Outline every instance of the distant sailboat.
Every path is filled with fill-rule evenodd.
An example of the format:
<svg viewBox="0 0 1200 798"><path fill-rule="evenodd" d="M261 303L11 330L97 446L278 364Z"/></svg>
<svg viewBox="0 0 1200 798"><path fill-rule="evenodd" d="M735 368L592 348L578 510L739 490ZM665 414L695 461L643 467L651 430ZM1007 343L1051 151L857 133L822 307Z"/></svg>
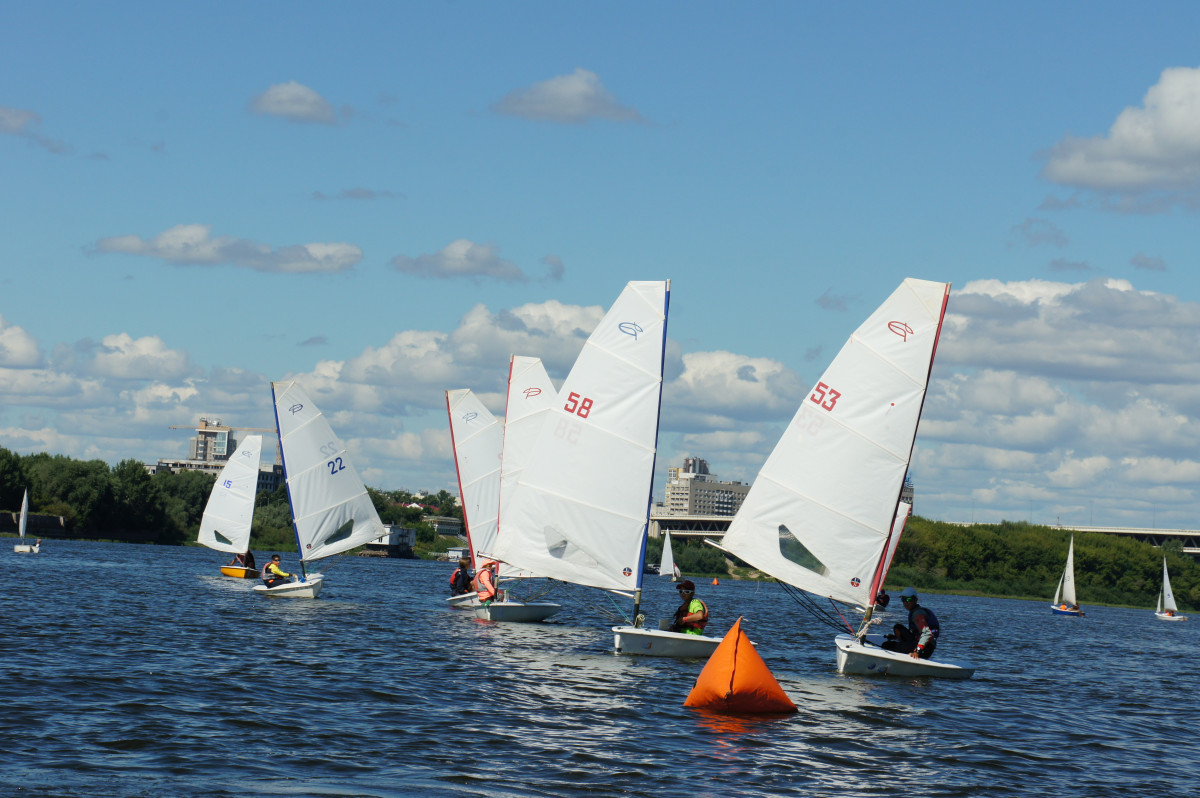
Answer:
<svg viewBox="0 0 1200 798"><path fill-rule="evenodd" d="M262 439L262 435L248 435L241 442L220 472L213 486L200 523L198 542L206 547L223 552L241 554L248 552L259 473ZM249 563L242 565L225 565L221 567L221 574L237 578L257 578L260 572Z"/></svg>
<svg viewBox="0 0 1200 798"><path fill-rule="evenodd" d="M839 635L834 639L838 672L860 674L970 678L973 666L910 657L881 647L883 637L867 633L879 593L911 508L901 497L949 295L949 284L907 278L851 336L802 403L766 462L718 546L798 591L792 594L818 618L835 628L843 626L835 603L861 608L864 614L857 633ZM824 609L814 599L830 599L836 612Z"/></svg>
<svg viewBox="0 0 1200 798"><path fill-rule="evenodd" d="M26 489L23 496L18 525L19 533L19 542L14 545L14 553L40 553L40 541L33 544L26 543L26 532L28 516L28 490Z"/></svg>
<svg viewBox="0 0 1200 798"><path fill-rule="evenodd" d="M1073 561L1073 536L1070 543L1065 568L1057 588L1051 607L1053 613L1067 616L1080 617L1084 615L1077 602L1075 588Z"/></svg>
<svg viewBox="0 0 1200 798"><path fill-rule="evenodd" d="M1165 556L1163 562L1163 583L1158 597L1157 608L1155 614L1159 620L1168 621L1187 621L1187 616L1179 615L1171 588Z"/></svg>
<svg viewBox="0 0 1200 798"><path fill-rule="evenodd" d="M681 575L680 571L674 560L670 533L668 530L665 534L661 560L659 567L659 576L671 576L672 582L677 581Z"/></svg>
<svg viewBox="0 0 1200 798"><path fill-rule="evenodd" d="M319 595L325 578L320 574L307 574L305 564L344 552L388 534L363 483L351 463L344 444L333 432L322 413L294 381L272 383L279 443L302 572L296 581L269 588L264 585L255 586L254 591L273 596L313 598Z"/></svg>

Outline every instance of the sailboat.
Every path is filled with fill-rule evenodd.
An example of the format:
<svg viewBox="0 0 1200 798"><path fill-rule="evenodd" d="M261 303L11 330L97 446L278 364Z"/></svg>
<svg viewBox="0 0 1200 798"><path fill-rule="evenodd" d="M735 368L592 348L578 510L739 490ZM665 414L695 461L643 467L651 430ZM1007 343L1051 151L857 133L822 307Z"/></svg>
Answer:
<svg viewBox="0 0 1200 798"><path fill-rule="evenodd" d="M258 482L262 440L262 435L248 435L242 440L217 477L204 510L197 539L200 544L218 551L240 554L248 551ZM247 562L246 566L225 565L220 568L223 575L239 578L258 578L259 571Z"/></svg>
<svg viewBox="0 0 1200 798"><path fill-rule="evenodd" d="M1075 591L1073 560L1073 536L1070 543L1065 568L1057 587L1051 606L1052 612L1056 614L1076 617L1080 617L1084 615L1077 602Z"/></svg>
<svg viewBox="0 0 1200 798"><path fill-rule="evenodd" d="M255 586L254 590L269 596L316 598L322 589L324 578L320 573L307 574L306 563L332 556L364 544L387 534L363 482L351 463L344 444L333 432L324 416L296 382L272 382L277 432L302 572L295 581L269 588L264 585Z"/></svg>
<svg viewBox="0 0 1200 798"><path fill-rule="evenodd" d="M950 284L907 278L850 337L803 402L761 470L721 542L708 541L777 579L818 617L838 629L839 604L863 610L860 627L834 639L838 671L844 673L970 677L974 667L917 658L880 648L882 637L868 633L876 600L911 508L901 497L949 295ZM817 599L830 599L832 612L817 604Z"/></svg>
<svg viewBox="0 0 1200 798"><path fill-rule="evenodd" d="M541 425L532 457L518 478L510 504L505 496L509 484L502 482L502 502L495 558L544 577L604 590L633 600L632 624L612 627L617 651L673 656L708 656L721 639L642 628L641 592L659 420L670 281L629 283L589 338ZM475 610L482 618L486 607Z"/></svg>
<svg viewBox="0 0 1200 798"><path fill-rule="evenodd" d="M1163 562L1163 583L1159 595L1155 615L1159 620L1168 621L1187 621L1187 616L1179 615L1171 588L1165 556Z"/></svg>
<svg viewBox="0 0 1200 798"><path fill-rule="evenodd" d="M659 568L659 576L671 576L672 582L678 581L681 573L674 561L671 540L671 536L669 530L665 534L664 543Z"/></svg>
<svg viewBox="0 0 1200 798"><path fill-rule="evenodd" d="M40 541L33 544L26 543L26 532L28 516L28 490L26 489L23 496L18 525L19 537L19 542L14 545L14 553L40 553Z"/></svg>
<svg viewBox="0 0 1200 798"><path fill-rule="evenodd" d="M447 410L460 497L472 571L477 570L476 543L490 548L495 535L499 507L500 463L503 441L503 426L470 389L446 390ZM454 608L469 609L478 604L475 592L447 597L447 602Z"/></svg>

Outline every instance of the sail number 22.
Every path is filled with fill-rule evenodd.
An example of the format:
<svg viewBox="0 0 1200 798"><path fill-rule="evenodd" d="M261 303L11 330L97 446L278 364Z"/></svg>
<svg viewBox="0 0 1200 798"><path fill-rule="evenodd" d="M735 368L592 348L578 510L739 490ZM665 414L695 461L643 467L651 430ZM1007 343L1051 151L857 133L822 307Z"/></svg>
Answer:
<svg viewBox="0 0 1200 798"><path fill-rule="evenodd" d="M577 415L582 418L587 418L593 405L593 400L582 396L576 392L571 392L565 405L564 410L569 413Z"/></svg>
<svg viewBox="0 0 1200 798"><path fill-rule="evenodd" d="M827 411L832 411L841 395L841 393L833 389L823 382L819 382L810 397L811 401Z"/></svg>

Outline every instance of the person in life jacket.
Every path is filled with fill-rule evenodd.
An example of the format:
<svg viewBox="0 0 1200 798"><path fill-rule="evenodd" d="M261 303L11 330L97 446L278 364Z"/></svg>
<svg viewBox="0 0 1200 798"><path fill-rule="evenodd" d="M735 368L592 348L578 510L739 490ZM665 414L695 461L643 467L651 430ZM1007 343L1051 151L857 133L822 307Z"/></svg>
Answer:
<svg viewBox="0 0 1200 798"><path fill-rule="evenodd" d="M685 580L677 585L681 600L681 605L675 612L673 620L669 630L675 632L682 632L687 634L702 635L704 628L708 621L709 613L706 604L699 599L695 598L695 584L690 580Z"/></svg>
<svg viewBox="0 0 1200 798"><path fill-rule="evenodd" d="M264 566L261 571L260 575L265 585L270 588L286 583L292 575L282 570L281 565L281 559L280 555L276 554Z"/></svg>
<svg viewBox="0 0 1200 798"><path fill-rule="evenodd" d="M927 659L931 657L935 650L940 632L940 623L930 608L919 606L917 593L914 588L908 587L900 594L904 608L909 611L908 628L896 623L893 632L882 645L884 649L904 653L908 653L910 657Z"/></svg>
<svg viewBox="0 0 1200 798"><path fill-rule="evenodd" d="M468 559L464 557L459 559L457 568L452 574L450 578L450 590L452 596L462 595L473 591L473 577L470 570L470 564Z"/></svg>
<svg viewBox="0 0 1200 798"><path fill-rule="evenodd" d="M490 605L497 596L496 579L495 572L499 564L493 560L487 560L482 564L473 581L473 587L476 592L480 604L485 606Z"/></svg>

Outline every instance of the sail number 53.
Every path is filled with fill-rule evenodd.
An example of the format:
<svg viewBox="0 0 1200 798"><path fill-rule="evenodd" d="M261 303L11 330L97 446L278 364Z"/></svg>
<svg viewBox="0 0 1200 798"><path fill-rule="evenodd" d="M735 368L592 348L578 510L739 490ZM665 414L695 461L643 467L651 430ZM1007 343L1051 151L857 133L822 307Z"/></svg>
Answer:
<svg viewBox="0 0 1200 798"><path fill-rule="evenodd" d="M588 418L594 402L591 398L581 397L577 392L571 392L565 405L564 410L569 413L575 414L582 418Z"/></svg>
<svg viewBox="0 0 1200 798"><path fill-rule="evenodd" d="M832 411L841 395L840 392L833 389L826 384L822 382L817 384L810 398L811 401L827 411Z"/></svg>

